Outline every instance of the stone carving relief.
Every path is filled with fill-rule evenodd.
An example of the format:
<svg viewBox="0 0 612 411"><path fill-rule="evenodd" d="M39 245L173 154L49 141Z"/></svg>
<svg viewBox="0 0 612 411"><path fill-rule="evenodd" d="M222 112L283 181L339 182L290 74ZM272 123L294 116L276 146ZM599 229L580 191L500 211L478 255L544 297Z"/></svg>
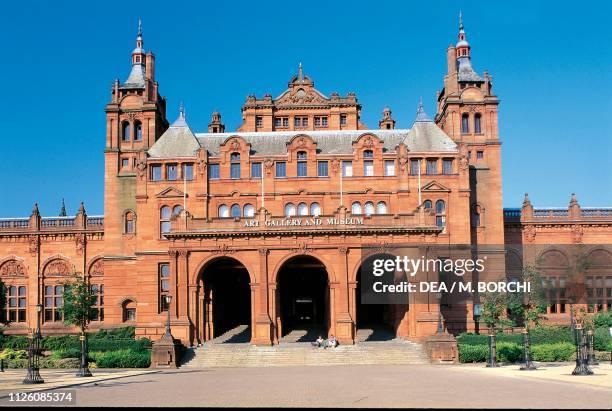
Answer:
<svg viewBox="0 0 612 411"><path fill-rule="evenodd" d="M104 262L102 258L96 260L91 266L89 270L89 274L92 276L103 276L104 274Z"/></svg>
<svg viewBox="0 0 612 411"><path fill-rule="evenodd" d="M292 89L278 100L277 99L276 104L281 105L298 105L317 104L321 104L326 103L326 99L311 89L307 90L303 88L296 89Z"/></svg>
<svg viewBox="0 0 612 411"><path fill-rule="evenodd" d="M0 267L0 276L27 276L27 271L23 263L19 261L13 259L5 262Z"/></svg>
<svg viewBox="0 0 612 411"><path fill-rule="evenodd" d="M582 227L578 225L574 225L571 230L572 232L572 239L573 243L582 243L583 231Z"/></svg>
<svg viewBox="0 0 612 411"><path fill-rule="evenodd" d="M76 251L78 255L82 255L85 247L86 242L86 238L85 234L81 233L77 234L76 233L75 239Z"/></svg>
<svg viewBox="0 0 612 411"><path fill-rule="evenodd" d="M33 235L28 238L28 247L30 254L35 255L38 253L39 249L39 240L37 236Z"/></svg>
<svg viewBox="0 0 612 411"><path fill-rule="evenodd" d="M44 269L44 275L46 276L50 275L55 276L55 275L62 276L66 276L72 274L73 270L70 267L68 262L64 260L58 258L53 260L46 265Z"/></svg>
<svg viewBox="0 0 612 411"><path fill-rule="evenodd" d="M530 225L525 228L524 233L525 242L528 243L533 243L535 240L536 232L535 227L534 227Z"/></svg>

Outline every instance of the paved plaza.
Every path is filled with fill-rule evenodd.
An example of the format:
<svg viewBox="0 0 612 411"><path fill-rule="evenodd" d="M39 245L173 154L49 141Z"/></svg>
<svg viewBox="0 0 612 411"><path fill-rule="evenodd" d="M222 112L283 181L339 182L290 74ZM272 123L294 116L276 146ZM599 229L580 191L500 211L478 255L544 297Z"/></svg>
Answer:
<svg viewBox="0 0 612 411"><path fill-rule="evenodd" d="M448 407L471 408L495 407L544 408L612 408L612 366L605 364L596 368L597 375L592 377L570 377L572 365L551 365L537 371L519 373L517 365L490 370L481 365L441 366L431 365L388 365L305 367L227 368L196 369L155 372L97 381L71 388L75 394L77 406L217 406L354 407ZM7 405L7 398L0 399L0 404Z"/></svg>

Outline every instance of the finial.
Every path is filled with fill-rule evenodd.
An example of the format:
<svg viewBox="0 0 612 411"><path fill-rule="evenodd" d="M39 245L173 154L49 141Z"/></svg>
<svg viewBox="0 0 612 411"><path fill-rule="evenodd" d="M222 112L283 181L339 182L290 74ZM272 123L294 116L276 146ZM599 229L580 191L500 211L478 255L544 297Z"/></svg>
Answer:
<svg viewBox="0 0 612 411"><path fill-rule="evenodd" d="M459 29L462 30L463 30L462 12L460 9L459 14Z"/></svg>
<svg viewBox="0 0 612 411"><path fill-rule="evenodd" d="M571 193L570 205L573 205L578 203L577 200L576 195L575 193Z"/></svg>
<svg viewBox="0 0 612 411"><path fill-rule="evenodd" d="M183 103L182 100L179 106L179 117L184 118L185 118L185 112Z"/></svg>
<svg viewBox="0 0 612 411"><path fill-rule="evenodd" d="M79 207L78 214L85 214L85 209L84 204L85 203L81 202Z"/></svg>
<svg viewBox="0 0 612 411"><path fill-rule="evenodd" d="M523 207L530 206L531 206L531 204L530 200L528 196L528 192L527 194L526 192L524 196Z"/></svg>
<svg viewBox="0 0 612 411"><path fill-rule="evenodd" d="M140 18L139 16L138 23L138 30L137 37L142 37L142 23Z"/></svg>
<svg viewBox="0 0 612 411"><path fill-rule="evenodd" d="M431 120L425 112L424 108L423 107L422 97L420 97L418 106L416 116L415 122L430 122Z"/></svg>
<svg viewBox="0 0 612 411"><path fill-rule="evenodd" d="M38 204L39 203L35 202L34 207L32 211L32 215L37 215L41 214L39 212Z"/></svg>
<svg viewBox="0 0 612 411"><path fill-rule="evenodd" d="M68 215L67 214L65 204L64 198L62 198L61 207L59 214L60 217L64 217Z"/></svg>
<svg viewBox="0 0 612 411"><path fill-rule="evenodd" d="M299 64L298 79L299 81L303 81L303 69L301 61Z"/></svg>

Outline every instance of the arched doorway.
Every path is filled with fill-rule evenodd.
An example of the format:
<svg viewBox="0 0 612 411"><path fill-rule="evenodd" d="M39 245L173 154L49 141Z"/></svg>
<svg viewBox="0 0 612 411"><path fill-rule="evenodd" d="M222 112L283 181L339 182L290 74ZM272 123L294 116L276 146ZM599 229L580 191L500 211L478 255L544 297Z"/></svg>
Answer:
<svg viewBox="0 0 612 411"><path fill-rule="evenodd" d="M356 341L384 341L396 338L401 324L405 319L408 308L408 295L404 293L393 294L389 293L380 294L373 291L373 283L380 281L384 284L398 284L402 281L406 281L405 272L389 272L379 277L373 276L374 261L378 259L395 259L395 256L388 254L376 254L366 258L359 267L356 277L356 293L355 297L356 305Z"/></svg>
<svg viewBox="0 0 612 411"><path fill-rule="evenodd" d="M297 256L284 263L280 269L277 278L277 336L281 342L299 342L314 341L318 335L327 336L330 324L330 303L329 280L325 266L316 258L309 256Z"/></svg>
<svg viewBox="0 0 612 411"><path fill-rule="evenodd" d="M198 289L200 307L201 307L203 331L200 336L205 342L214 339L219 342L230 343L245 343L250 341L251 335L251 295L249 274L245 266L233 258L221 257L206 265L200 276L200 283Z"/></svg>

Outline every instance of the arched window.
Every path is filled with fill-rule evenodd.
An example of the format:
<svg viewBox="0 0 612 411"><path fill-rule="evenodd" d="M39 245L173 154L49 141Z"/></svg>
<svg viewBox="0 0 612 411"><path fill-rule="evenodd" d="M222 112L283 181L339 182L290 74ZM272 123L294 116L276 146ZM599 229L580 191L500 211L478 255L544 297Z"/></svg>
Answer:
<svg viewBox="0 0 612 411"><path fill-rule="evenodd" d="M427 210L431 210L432 208L432 201L430 200L425 200L423 203L424 208Z"/></svg>
<svg viewBox="0 0 612 411"><path fill-rule="evenodd" d="M130 139L130 126L129 122L126 121L122 123L121 131L121 135L122 141L129 141Z"/></svg>
<svg viewBox="0 0 612 411"><path fill-rule="evenodd" d="M377 207L377 214L387 214L387 207L385 202L381 201L382 202L378 202Z"/></svg>
<svg viewBox="0 0 612 411"><path fill-rule="evenodd" d="M240 217L241 215L241 209L239 205L237 204L233 204L231 207L230 213L231 217L235 218L236 217Z"/></svg>
<svg viewBox="0 0 612 411"><path fill-rule="evenodd" d="M228 206L223 204L224 205L220 205L218 209L218 217L223 218L228 218L230 215Z"/></svg>
<svg viewBox="0 0 612 411"><path fill-rule="evenodd" d="M124 220L124 233L127 234L133 234L135 231L135 216L133 212L129 211L125 213Z"/></svg>
<svg viewBox="0 0 612 411"><path fill-rule="evenodd" d="M255 210L253 205L251 204L245 204L243 208L243 215L246 217L253 217L254 215Z"/></svg>
<svg viewBox="0 0 612 411"><path fill-rule="evenodd" d="M123 313L122 318L123 316L123 322L132 322L136 321L136 305L134 301L130 300L123 301L122 308Z"/></svg>
<svg viewBox="0 0 612 411"><path fill-rule="evenodd" d="M297 159L300 160L306 160L307 158L307 152L303 151L299 151L297 154Z"/></svg>
<svg viewBox="0 0 612 411"><path fill-rule="evenodd" d="M469 133L469 116L467 113L463 113L461 119L461 132L465 134Z"/></svg>
<svg viewBox="0 0 612 411"><path fill-rule="evenodd" d="M308 208L307 204L302 202L303 203L299 203L297 210L297 214L300 216L304 216L308 215Z"/></svg>
<svg viewBox="0 0 612 411"><path fill-rule="evenodd" d="M373 151L371 150L365 150L363 153L363 157L366 158L373 158Z"/></svg>
<svg viewBox="0 0 612 411"><path fill-rule="evenodd" d="M364 208L365 214L368 216L374 214L374 203L369 201L365 203Z"/></svg>
<svg viewBox="0 0 612 411"><path fill-rule="evenodd" d="M436 223L437 227L442 228L444 231L445 227L446 217L445 206L445 202L442 200L438 200L436 203L436 209L435 207L436 215Z"/></svg>
<svg viewBox="0 0 612 411"><path fill-rule="evenodd" d="M356 214L357 215L362 214L362 210L361 205L359 202L354 202L353 204L352 202L351 212L352 214Z"/></svg>
<svg viewBox="0 0 612 411"><path fill-rule="evenodd" d="M477 113L474 118L474 132L478 134L482 133L481 132L481 114Z"/></svg>
<svg viewBox="0 0 612 411"><path fill-rule="evenodd" d="M183 209L184 208L180 205L175 205L172 210L172 216L176 216L180 214Z"/></svg>
<svg viewBox="0 0 612 411"><path fill-rule="evenodd" d="M230 156L230 177L233 179L239 179L241 175L240 153L232 153Z"/></svg>
<svg viewBox="0 0 612 411"><path fill-rule="evenodd" d="M134 125L134 137L135 141L141 141L142 139L142 125L140 121L136 121Z"/></svg>
<svg viewBox="0 0 612 411"><path fill-rule="evenodd" d="M171 211L169 206L162 206L160 210L160 233L163 238L163 234L168 233L170 230L171 225L170 221L171 215Z"/></svg>
<svg viewBox="0 0 612 411"><path fill-rule="evenodd" d="M285 206L285 216L287 217L291 217L296 215L296 209L294 204L292 203L287 203Z"/></svg>
<svg viewBox="0 0 612 411"><path fill-rule="evenodd" d="M317 203L315 202L311 204L310 209L310 214L314 216L319 216L321 213L320 205Z"/></svg>

